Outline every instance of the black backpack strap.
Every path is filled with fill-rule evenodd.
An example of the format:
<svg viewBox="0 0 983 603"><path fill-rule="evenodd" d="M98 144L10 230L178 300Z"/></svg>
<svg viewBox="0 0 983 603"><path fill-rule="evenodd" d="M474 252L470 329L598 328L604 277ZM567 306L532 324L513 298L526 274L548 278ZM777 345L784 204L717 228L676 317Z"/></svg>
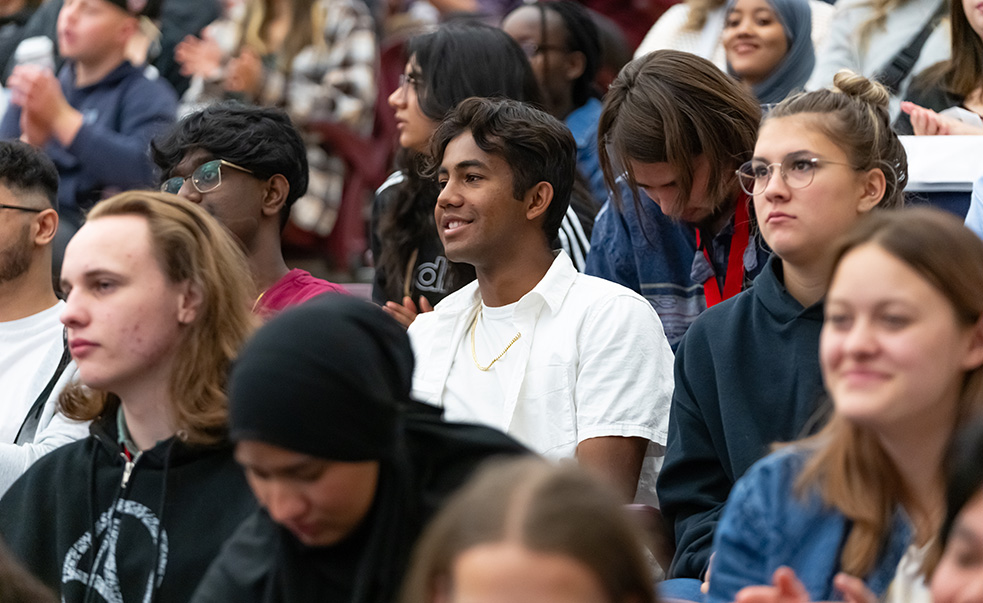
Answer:
<svg viewBox="0 0 983 603"><path fill-rule="evenodd" d="M875 75L874 79L884 85L893 96L899 93L901 84L910 73L915 65L928 38L938 25L945 14L948 3L943 0L929 20L925 24L919 33L903 48Z"/></svg>
<svg viewBox="0 0 983 603"><path fill-rule="evenodd" d="M63 353L55 371L44 388L31 407L15 438L15 444L19 445L33 442L37 431L44 408L54 388L71 359L67 341L67 333L63 330Z"/></svg>

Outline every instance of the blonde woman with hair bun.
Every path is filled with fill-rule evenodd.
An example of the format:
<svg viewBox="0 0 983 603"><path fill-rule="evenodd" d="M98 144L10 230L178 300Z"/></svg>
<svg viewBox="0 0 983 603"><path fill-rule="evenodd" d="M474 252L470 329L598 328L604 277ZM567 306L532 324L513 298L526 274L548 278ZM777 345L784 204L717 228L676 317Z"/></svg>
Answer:
<svg viewBox="0 0 983 603"><path fill-rule="evenodd" d="M867 214L902 206L907 164L904 148L891 129L887 113L888 91L863 77L845 71L837 76L835 89L797 94L778 104L763 120L751 158L738 169L740 185L750 198L751 225L774 253L750 288L700 314L680 342L675 359L675 381L665 462L657 486L662 513L675 526L676 552L670 572L672 578L702 579L708 569L712 539L725 503L736 481L778 441L790 441L811 428L824 396L818 351L827 281L835 252L834 242ZM691 596L694 584L681 584L680 596Z"/></svg>

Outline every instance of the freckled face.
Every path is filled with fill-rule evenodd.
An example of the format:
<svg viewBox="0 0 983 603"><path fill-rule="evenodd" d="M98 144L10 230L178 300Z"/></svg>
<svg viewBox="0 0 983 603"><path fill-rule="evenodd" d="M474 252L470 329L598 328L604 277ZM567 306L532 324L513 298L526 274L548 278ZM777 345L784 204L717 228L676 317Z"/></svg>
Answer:
<svg viewBox="0 0 983 603"><path fill-rule="evenodd" d="M99 218L86 223L67 246L62 272L62 285L67 294L66 307L60 318L67 328L70 350L78 366L82 382L91 388L119 393L150 383L158 383L169 375L182 338L184 325L194 319L194 312L183 309L188 289L188 283L172 283L163 272L153 252L148 224L142 216L126 215Z"/></svg>

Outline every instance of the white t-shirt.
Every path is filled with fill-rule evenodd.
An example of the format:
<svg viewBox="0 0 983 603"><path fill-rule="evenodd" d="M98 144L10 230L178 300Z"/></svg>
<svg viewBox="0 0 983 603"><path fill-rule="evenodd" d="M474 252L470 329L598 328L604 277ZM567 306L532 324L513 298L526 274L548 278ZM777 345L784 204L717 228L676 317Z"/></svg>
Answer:
<svg viewBox="0 0 983 603"><path fill-rule="evenodd" d="M60 302L54 306L37 314L18 320L0 323L0 443L12 443L31 406L55 372L63 353L63 326L59 319L64 303Z"/></svg>
<svg viewBox="0 0 983 603"><path fill-rule="evenodd" d="M922 570L925 557L932 544L931 542L920 547L915 544L910 544L904 555L899 562L895 576L884 598L884 603L931 603L931 595Z"/></svg>
<svg viewBox="0 0 983 603"><path fill-rule="evenodd" d="M508 419L504 403L509 384L517 377L519 367L514 359L516 355L510 353L515 344L485 372L477 368L471 352L471 334L470 327L466 336L460 340L445 389L445 420L453 422L472 422L493 426L502 431L507 431ZM482 366L487 367L509 344L520 331L513 320L513 312L517 303L499 307L489 307L482 303L475 326L474 337L475 355Z"/></svg>
<svg viewBox="0 0 983 603"><path fill-rule="evenodd" d="M31 407L54 374L64 351L63 327L59 319L65 302L58 302L55 306L31 316L14 321L0 322L0 496L40 456L62 445L86 436L88 432L88 424L69 420L56 411L57 396L78 373L74 362L70 362L61 375L46 403L32 444L14 445L15 438Z"/></svg>

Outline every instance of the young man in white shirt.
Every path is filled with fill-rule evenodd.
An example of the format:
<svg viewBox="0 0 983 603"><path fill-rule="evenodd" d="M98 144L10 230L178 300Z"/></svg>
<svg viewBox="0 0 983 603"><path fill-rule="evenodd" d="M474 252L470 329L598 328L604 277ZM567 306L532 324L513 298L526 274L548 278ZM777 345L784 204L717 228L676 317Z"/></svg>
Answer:
<svg viewBox="0 0 983 603"><path fill-rule="evenodd" d="M58 227L57 196L58 177L54 165L38 150L24 143L3 140L0 144L0 495L40 456L64 444L87 435L87 425L68 420L55 410L58 394L77 371L67 351L59 318L64 303L56 297L52 283L52 240Z"/></svg>
<svg viewBox="0 0 983 603"><path fill-rule="evenodd" d="M641 296L619 285L577 273L566 254L554 250L557 230L568 205L575 169L575 142L566 127L550 115L512 100L469 99L460 104L436 130L431 146L441 190L434 213L447 258L475 266L477 280L443 300L432 313L420 314L409 330L417 360L413 394L420 400L444 407L447 420L484 423L499 428L549 458L574 458L615 486L622 498L655 505L654 480L663 455L673 383L672 354L657 314Z"/></svg>

